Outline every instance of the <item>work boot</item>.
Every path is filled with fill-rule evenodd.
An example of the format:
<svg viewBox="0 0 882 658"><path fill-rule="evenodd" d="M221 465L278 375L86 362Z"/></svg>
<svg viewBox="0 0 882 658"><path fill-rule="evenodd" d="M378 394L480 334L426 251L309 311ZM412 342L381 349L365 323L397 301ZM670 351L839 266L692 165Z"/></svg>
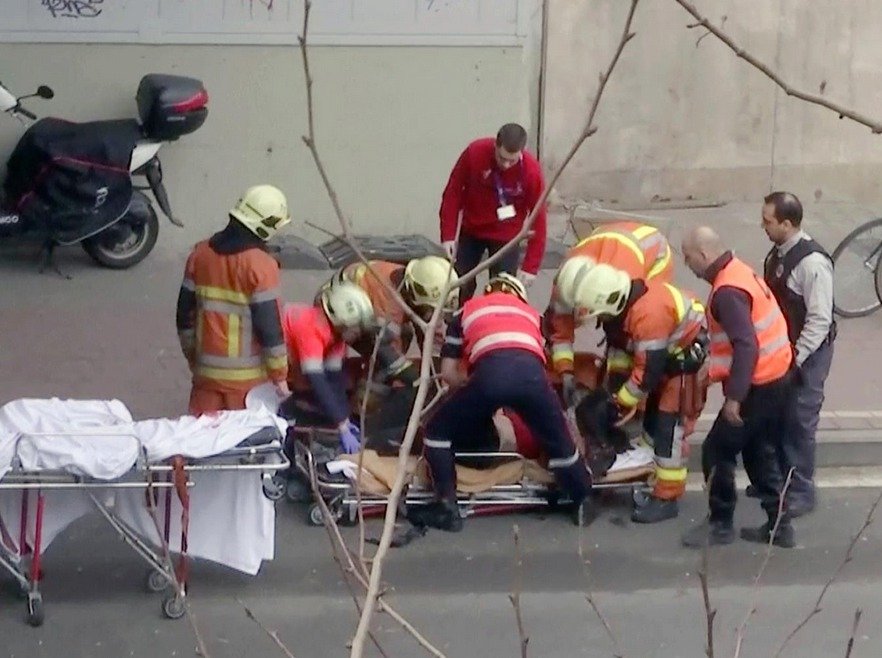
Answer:
<svg viewBox="0 0 882 658"><path fill-rule="evenodd" d="M743 540L756 543L769 544L771 528L775 525L767 521L762 526L741 528L740 535ZM788 520L782 520L778 527L775 538L772 542L775 545L784 548L792 548L796 545L794 529Z"/></svg>
<svg viewBox="0 0 882 658"><path fill-rule="evenodd" d="M424 505L413 505L408 507L407 518L416 527L429 527L451 532L460 532L463 527L463 520L456 501L448 500L440 500Z"/></svg>
<svg viewBox="0 0 882 658"><path fill-rule="evenodd" d="M787 505L788 518L792 519L807 515L814 511L816 507L816 497L813 491L805 494L794 494L788 496Z"/></svg>
<svg viewBox="0 0 882 658"><path fill-rule="evenodd" d="M574 505L571 510L571 517L574 524L579 527L586 527L592 524L599 514L596 501L589 495L579 503Z"/></svg>
<svg viewBox="0 0 882 658"><path fill-rule="evenodd" d="M681 540L683 545L690 548L703 548L706 544L710 546L730 544L734 542L735 538L735 533L733 525L731 521L710 521L706 520L701 523L694 526L684 533Z"/></svg>
<svg viewBox="0 0 882 658"><path fill-rule="evenodd" d="M675 500L665 500L654 497L650 497L642 504L635 504L631 517L632 522L646 524L655 523L678 517L678 502Z"/></svg>

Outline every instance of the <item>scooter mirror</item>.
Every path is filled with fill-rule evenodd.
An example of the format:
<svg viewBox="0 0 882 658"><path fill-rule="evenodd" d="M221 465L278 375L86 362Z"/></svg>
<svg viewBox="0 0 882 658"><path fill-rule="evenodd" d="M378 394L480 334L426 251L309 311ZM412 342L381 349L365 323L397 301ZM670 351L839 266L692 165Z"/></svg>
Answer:
<svg viewBox="0 0 882 658"><path fill-rule="evenodd" d="M41 98L46 99L51 99L55 96L54 91L51 87L44 85L40 85L37 90L36 95Z"/></svg>

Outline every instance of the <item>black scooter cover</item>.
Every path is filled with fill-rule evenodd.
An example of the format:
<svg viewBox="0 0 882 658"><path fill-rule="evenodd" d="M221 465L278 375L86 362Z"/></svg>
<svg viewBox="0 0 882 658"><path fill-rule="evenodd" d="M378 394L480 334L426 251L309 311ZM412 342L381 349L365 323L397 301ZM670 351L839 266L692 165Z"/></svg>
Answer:
<svg viewBox="0 0 882 658"><path fill-rule="evenodd" d="M133 190L129 169L132 153L142 133L136 120L122 120L75 123L47 117L39 121L26 131L7 162L7 175L4 185L7 210L19 215L23 224L42 236L59 244L75 243L111 225L124 215L131 201Z"/></svg>

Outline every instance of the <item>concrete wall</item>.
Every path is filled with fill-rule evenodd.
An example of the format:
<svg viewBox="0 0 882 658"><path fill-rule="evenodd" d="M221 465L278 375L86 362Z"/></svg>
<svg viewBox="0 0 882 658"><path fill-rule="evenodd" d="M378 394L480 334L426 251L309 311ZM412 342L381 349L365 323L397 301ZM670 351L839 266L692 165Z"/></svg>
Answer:
<svg viewBox="0 0 882 658"><path fill-rule="evenodd" d="M596 122L601 130L586 143L557 187L563 196L641 204L657 199L754 199L771 188L790 188L805 198L882 203L882 138L826 110L792 98L710 35L695 46L702 31L685 29L694 19L672 0L645 0L639 4L634 25L637 36L628 45L604 95ZM824 81L824 96L882 121L882 44L876 39L882 23L882 3L873 0L701 0L699 9L718 25L725 16L724 30L740 45L781 74L792 86L816 94ZM596 89L598 72L606 67L623 28L629 3L624 0L550 1L548 62L543 147L546 168L554 168L584 124L584 114Z"/></svg>
<svg viewBox="0 0 882 658"><path fill-rule="evenodd" d="M33 100L27 105L42 115L56 115L78 121L134 116L134 93L140 76L149 72L177 73L204 79L211 98L209 119L203 128L161 151L171 201L188 228L184 232L164 225L158 248L183 252L195 240L225 223L226 211L244 188L259 181L275 183L288 193L295 217L333 229L337 226L328 197L300 136L306 131L305 95L299 50L290 47L224 46L29 45L0 45L2 81L20 94L43 82L55 88L56 98L50 102ZM537 100L538 49L529 44L524 47L314 47L311 51L318 143L329 175L357 231L385 233L418 232L437 237L437 207L451 167L468 140L493 133L505 121L520 121L530 130ZM0 151L5 159L23 129L14 121L0 118ZM301 226L296 232L321 242L328 238Z"/></svg>

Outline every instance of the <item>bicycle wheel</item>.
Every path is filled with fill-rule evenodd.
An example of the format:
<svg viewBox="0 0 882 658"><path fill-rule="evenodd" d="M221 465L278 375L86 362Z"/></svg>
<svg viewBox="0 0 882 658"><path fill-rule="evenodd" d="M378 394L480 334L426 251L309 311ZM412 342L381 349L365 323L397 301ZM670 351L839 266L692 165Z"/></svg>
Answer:
<svg viewBox="0 0 882 658"><path fill-rule="evenodd" d="M877 292L877 268L882 252L882 218L877 218L858 227L850 233L841 241L832 254L834 265L834 310L836 314L846 318L863 317L882 307L882 300Z"/></svg>

